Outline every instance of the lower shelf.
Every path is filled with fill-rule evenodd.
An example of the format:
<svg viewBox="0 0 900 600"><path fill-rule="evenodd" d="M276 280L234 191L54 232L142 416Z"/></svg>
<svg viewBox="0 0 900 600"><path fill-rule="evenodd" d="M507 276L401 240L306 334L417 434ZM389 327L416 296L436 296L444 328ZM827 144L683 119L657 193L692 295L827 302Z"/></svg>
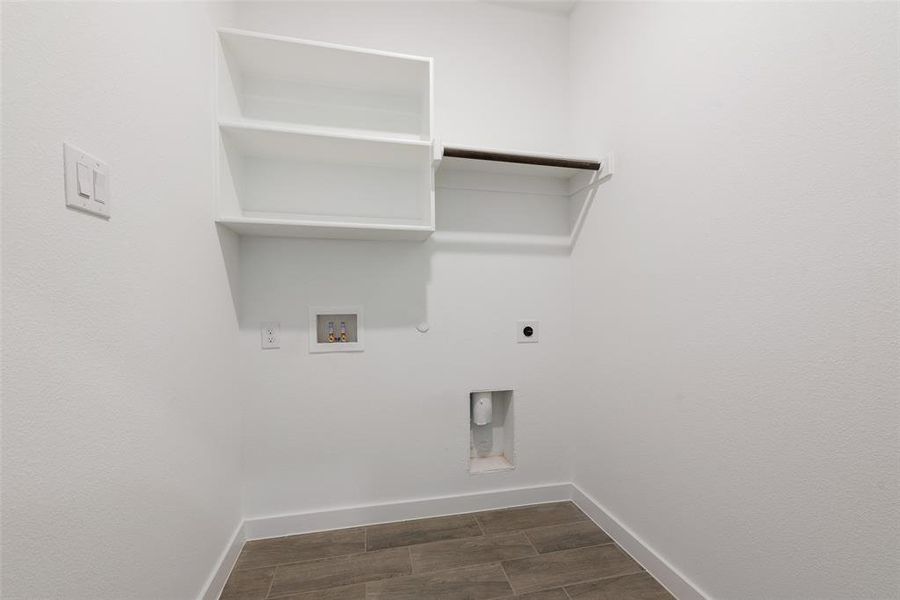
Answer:
<svg viewBox="0 0 900 600"><path fill-rule="evenodd" d="M252 217L220 217L216 222L242 235L281 237L296 237L326 239L424 241L434 232L434 227L425 225L394 225L377 223L371 224L323 222Z"/></svg>

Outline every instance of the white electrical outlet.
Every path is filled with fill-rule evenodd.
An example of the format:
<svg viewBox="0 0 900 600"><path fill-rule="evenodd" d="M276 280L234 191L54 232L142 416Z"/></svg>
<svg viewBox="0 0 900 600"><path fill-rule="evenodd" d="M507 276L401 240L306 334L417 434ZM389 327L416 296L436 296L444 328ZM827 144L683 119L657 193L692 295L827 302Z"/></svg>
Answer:
<svg viewBox="0 0 900 600"><path fill-rule="evenodd" d="M270 322L261 324L261 349L275 349L280 348L280 327L279 323L273 322Z"/></svg>

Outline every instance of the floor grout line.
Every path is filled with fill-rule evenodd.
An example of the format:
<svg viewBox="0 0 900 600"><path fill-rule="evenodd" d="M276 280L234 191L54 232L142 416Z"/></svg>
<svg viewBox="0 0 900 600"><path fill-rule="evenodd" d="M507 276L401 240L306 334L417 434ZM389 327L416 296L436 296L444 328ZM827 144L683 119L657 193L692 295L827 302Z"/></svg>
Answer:
<svg viewBox="0 0 900 600"><path fill-rule="evenodd" d="M275 566L273 569L272 576L264 598L268 599L271 593L272 588L274 585L275 577L277 572L278 566Z"/></svg>
<svg viewBox="0 0 900 600"><path fill-rule="evenodd" d="M508 573L507 573L502 561L498 563L502 572L503 572L504 576L506 579L509 586L513 593L513 595L516 595L516 592L509 577Z"/></svg>
<svg viewBox="0 0 900 600"><path fill-rule="evenodd" d="M474 515L473 516L474 521L475 520L476 524L481 532L482 537L487 535L485 530L478 516Z"/></svg>
<svg viewBox="0 0 900 600"><path fill-rule="evenodd" d="M318 558L276 563L272 564L257 566L249 568L237 570L234 572L242 572L267 568L275 568L285 566L291 566L322 561L342 559L348 559L357 556L361 556L367 552L363 551L361 552L355 552ZM397 547L395 548L387 548L383 550L395 550L403 547Z"/></svg>
<svg viewBox="0 0 900 600"><path fill-rule="evenodd" d="M603 577L577 581L558 586L562 588L568 596L568 591L564 588L579 585L603 581L616 578L640 574L646 572L642 570L616 574ZM545 591L548 589L556 589L554 588L548 588L544 589L529 590L527 593L531 593L541 591Z"/></svg>
<svg viewBox="0 0 900 600"><path fill-rule="evenodd" d="M566 552L571 552L593 548L612 545L611 543L607 542L605 543L597 544L593 544L586 546L557 550L533 556L511 559L504 562L509 562L523 560L527 560L539 557L549 557L555 554Z"/></svg>
<svg viewBox="0 0 900 600"><path fill-rule="evenodd" d="M533 542L528 535L527 530L522 530L522 533L535 553L535 557L536 556L542 555L541 554L537 549Z"/></svg>

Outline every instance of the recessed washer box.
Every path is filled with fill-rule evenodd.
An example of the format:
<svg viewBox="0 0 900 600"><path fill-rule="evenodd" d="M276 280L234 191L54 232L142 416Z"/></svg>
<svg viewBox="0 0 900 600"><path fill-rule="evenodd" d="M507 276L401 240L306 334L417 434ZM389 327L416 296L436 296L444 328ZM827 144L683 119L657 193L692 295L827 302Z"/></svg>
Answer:
<svg viewBox="0 0 900 600"><path fill-rule="evenodd" d="M314 353L345 352L358 352L364 350L364 323L362 306L344 306L342 307L309 307L309 352Z"/></svg>
<svg viewBox="0 0 900 600"><path fill-rule="evenodd" d="M514 470L516 465L514 427L514 390L510 387L472 389L466 398L468 409L470 435L469 454L469 473L474 475ZM492 407L490 423L482 425L476 425L473 400L475 395L484 392L490 392Z"/></svg>

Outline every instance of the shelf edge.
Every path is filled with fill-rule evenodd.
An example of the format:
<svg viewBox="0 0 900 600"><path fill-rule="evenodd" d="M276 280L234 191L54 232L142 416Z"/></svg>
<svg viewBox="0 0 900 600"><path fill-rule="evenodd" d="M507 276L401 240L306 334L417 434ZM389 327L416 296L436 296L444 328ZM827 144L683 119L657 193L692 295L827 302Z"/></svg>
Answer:
<svg viewBox="0 0 900 600"><path fill-rule="evenodd" d="M265 33L235 28L224 27L216 29L220 37L222 34L243 37L293 44L313 46L341 51L366 54L384 57L414 61L418 62L433 63L433 58L387 51L351 46L274 34Z"/></svg>
<svg viewBox="0 0 900 600"><path fill-rule="evenodd" d="M443 146L443 157L467 159L530 165L565 168L583 170L600 171L603 165L602 161L596 160L524 153L493 150L468 148L456 146Z"/></svg>
<svg viewBox="0 0 900 600"><path fill-rule="evenodd" d="M421 140L362 135L347 133L330 132L310 127L296 126L283 126L272 122L241 119L218 119L218 125L220 129L238 129L248 131L257 131L279 133L353 141L358 141L421 147L431 147L434 142L427 140Z"/></svg>

